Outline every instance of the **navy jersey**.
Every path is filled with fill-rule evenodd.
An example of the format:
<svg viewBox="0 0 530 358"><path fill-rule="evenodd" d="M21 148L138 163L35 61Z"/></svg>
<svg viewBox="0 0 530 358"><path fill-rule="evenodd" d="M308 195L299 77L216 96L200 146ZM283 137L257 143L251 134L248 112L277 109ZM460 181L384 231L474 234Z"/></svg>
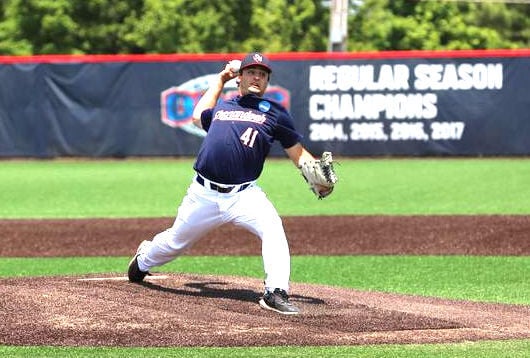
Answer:
<svg viewBox="0 0 530 358"><path fill-rule="evenodd" d="M301 141L301 136L295 130L291 116L283 106L274 101L250 94L243 96L238 96L230 100L220 102L212 109L205 110L200 117L203 128L207 132L195 162L194 169L208 179L221 184L239 184L257 179L262 172L265 159L269 152L272 144L276 139L280 142L283 148L288 148Z"/></svg>

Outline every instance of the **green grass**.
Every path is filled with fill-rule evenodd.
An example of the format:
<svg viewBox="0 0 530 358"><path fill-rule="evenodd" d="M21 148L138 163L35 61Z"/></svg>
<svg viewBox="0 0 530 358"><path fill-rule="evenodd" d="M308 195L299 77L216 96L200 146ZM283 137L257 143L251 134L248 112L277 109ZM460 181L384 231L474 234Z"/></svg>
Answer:
<svg viewBox="0 0 530 358"><path fill-rule="evenodd" d="M481 257L459 256L293 256L292 261L292 281L345 287L368 290L491 302L500 302L520 304L530 304L530 282L527 278L530 274L530 257ZM0 260L0 277L67 275L78 275L86 273L102 273L113 272L124 275L129 258L103 257L69 257L65 258L4 258ZM242 257L224 256L184 256L157 269L162 272L179 272L224 275L247 276L261 279L263 274L261 257L249 256Z"/></svg>
<svg viewBox="0 0 530 358"><path fill-rule="evenodd" d="M252 358L263 357L286 358L310 357L321 358L351 357L366 358L380 357L407 358L442 357L461 358L475 357L488 358L519 358L528 357L527 353L530 349L530 340L496 342L469 342L454 344L410 345L384 345L362 346L328 347L277 347L233 348L228 349L220 348L93 348L89 347L73 348L45 347L0 347L0 354L4 357L31 357L38 358L42 357L113 358L119 358L140 357L144 358L167 357L210 358Z"/></svg>
<svg viewBox="0 0 530 358"><path fill-rule="evenodd" d="M530 214L530 160L524 158L498 159L339 159L336 167L340 180L333 195L318 202L307 188L297 169L288 160L272 160L267 163L260 183L282 215L405 215ZM118 160L0 161L0 218L78 218L101 217L146 217L173 216L193 176L191 159L158 159L154 160ZM350 287L360 289L495 302L530 304L529 257L401 256L295 256L293 260L293 281ZM507 357L524 357L530 349L530 340L434 345L390 345L346 347L199 348L116 348L0 347L0 355L7 357L93 357L268 357ZM112 257L83 257L79 258L0 258L0 277L56 275L76 275L90 273L124 272L128 258ZM159 270L262 277L261 257L182 257Z"/></svg>
<svg viewBox="0 0 530 358"><path fill-rule="evenodd" d="M530 214L530 160L524 159L394 159L364 160L339 159L336 167L340 180L331 196L319 202L315 199L296 168L287 160L269 160L259 182L282 215L360 215L383 214L391 215L480 214ZM153 160L88 161L0 161L0 218L31 218L132 217L173 216L193 176L192 159L159 159Z"/></svg>
<svg viewBox="0 0 530 358"><path fill-rule="evenodd" d="M188 184L193 174L190 161L143 160L133 161L125 160L121 161L16 161L0 162L0 218L30 218L35 217L50 218L59 217L70 218L93 217L135 217L170 216L174 214L177 206L184 195Z"/></svg>
<svg viewBox="0 0 530 358"><path fill-rule="evenodd" d="M309 195L296 178L297 174L286 176L286 180L278 187L277 178L290 172L290 162L281 162L267 168L262 185L281 212L286 215L310 215L314 214L331 215L339 213L350 215L405 215L418 214L422 215L471 214L530 214L530 184L530 159L459 159L455 160L441 159L365 159L361 160L339 159L335 167L339 175L339 181L333 194L319 203L308 203L305 199ZM291 195L281 195L281 190L288 191Z"/></svg>

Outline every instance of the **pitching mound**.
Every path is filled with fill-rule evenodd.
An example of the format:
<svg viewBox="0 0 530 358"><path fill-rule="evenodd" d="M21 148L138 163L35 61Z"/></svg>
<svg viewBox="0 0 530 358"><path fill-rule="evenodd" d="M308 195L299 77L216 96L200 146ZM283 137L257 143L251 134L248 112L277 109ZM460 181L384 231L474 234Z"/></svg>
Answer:
<svg viewBox="0 0 530 358"><path fill-rule="evenodd" d="M292 284L292 301L304 311L299 316L284 316L261 309L257 303L261 295L262 282L254 279L231 277L173 274L148 277L148 282L140 285L129 283L124 276L101 276L6 279L0 280L0 321L0 344L17 345L90 346L239 346L318 345L353 345L358 344L452 342L468 340L530 338L530 306L491 304L361 291L305 284Z"/></svg>

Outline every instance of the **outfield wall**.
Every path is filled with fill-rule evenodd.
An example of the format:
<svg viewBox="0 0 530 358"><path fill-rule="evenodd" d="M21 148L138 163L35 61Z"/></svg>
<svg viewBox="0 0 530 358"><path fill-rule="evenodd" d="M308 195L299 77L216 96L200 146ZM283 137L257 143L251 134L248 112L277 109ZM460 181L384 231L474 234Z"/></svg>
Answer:
<svg viewBox="0 0 530 358"><path fill-rule="evenodd" d="M280 53L268 55L275 62L267 97L281 102L289 108L308 148L315 153L330 150L338 155L353 156L463 156L500 155L517 156L530 154L530 50L366 52L362 53ZM157 156L195 156L204 134L191 124L192 109L213 76L223 68L227 60L241 58L242 54L177 55L125 55L0 57L0 157L35 157L46 158L68 156L98 157ZM233 96L237 89L234 82L229 82L223 96ZM277 144L271 155L284 155Z"/></svg>

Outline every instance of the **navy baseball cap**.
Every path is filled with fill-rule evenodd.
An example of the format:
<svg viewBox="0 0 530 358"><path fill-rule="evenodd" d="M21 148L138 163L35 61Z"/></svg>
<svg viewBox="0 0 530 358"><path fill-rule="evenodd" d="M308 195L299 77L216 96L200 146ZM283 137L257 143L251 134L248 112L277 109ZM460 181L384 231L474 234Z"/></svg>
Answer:
<svg viewBox="0 0 530 358"><path fill-rule="evenodd" d="M260 53L256 52L252 52L252 53L247 54L243 60L242 60L240 68L240 72L245 68L252 66L258 66L262 67L270 74L272 71L269 59L267 57Z"/></svg>

